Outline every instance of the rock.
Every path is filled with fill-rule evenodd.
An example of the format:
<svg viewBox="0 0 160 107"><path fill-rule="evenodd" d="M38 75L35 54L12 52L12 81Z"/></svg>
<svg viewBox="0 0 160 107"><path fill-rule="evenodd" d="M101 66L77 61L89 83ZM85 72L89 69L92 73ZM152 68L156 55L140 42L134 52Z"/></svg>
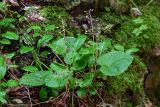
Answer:
<svg viewBox="0 0 160 107"><path fill-rule="evenodd" d="M23 104L23 101L20 99L13 99L12 102L16 104Z"/></svg>
<svg viewBox="0 0 160 107"><path fill-rule="evenodd" d="M138 8L132 8L130 9L131 15L132 16L141 16L142 14Z"/></svg>
<svg viewBox="0 0 160 107"><path fill-rule="evenodd" d="M151 56L156 57L160 56L160 46L155 48L154 48L151 53Z"/></svg>
<svg viewBox="0 0 160 107"><path fill-rule="evenodd" d="M160 84L160 47L157 47L153 49L152 50L151 52L146 59L146 64L149 71L150 71L148 75L147 75L145 80L144 81L144 86L146 93L153 102L156 103L155 100L156 102L158 98L158 100L160 99L159 94L160 96L159 92L160 94L159 90Z"/></svg>
<svg viewBox="0 0 160 107"><path fill-rule="evenodd" d="M18 4L17 0L9 0L10 3L14 6L19 6L19 2Z"/></svg>
<svg viewBox="0 0 160 107"><path fill-rule="evenodd" d="M3 0L4 3L7 4L11 3L13 7L14 6L19 6L19 2L18 4L17 0Z"/></svg>
<svg viewBox="0 0 160 107"><path fill-rule="evenodd" d="M69 10L79 7L77 8L82 8L79 10L83 10L81 11L92 9L97 10L102 9L107 6L111 8L113 10L118 14L121 14L129 11L130 4L127 0L127 2L122 2L119 0L61 0L61 2L66 9ZM81 4L83 5L80 5Z"/></svg>
<svg viewBox="0 0 160 107"><path fill-rule="evenodd" d="M3 19L3 15L1 13L0 15L0 19Z"/></svg>
<svg viewBox="0 0 160 107"><path fill-rule="evenodd" d="M145 81L145 89L154 89L159 85L160 81L160 72L156 72L158 73L150 73L147 77Z"/></svg>
<svg viewBox="0 0 160 107"><path fill-rule="evenodd" d="M101 103L96 106L99 107L112 107L114 106L105 102L101 102Z"/></svg>

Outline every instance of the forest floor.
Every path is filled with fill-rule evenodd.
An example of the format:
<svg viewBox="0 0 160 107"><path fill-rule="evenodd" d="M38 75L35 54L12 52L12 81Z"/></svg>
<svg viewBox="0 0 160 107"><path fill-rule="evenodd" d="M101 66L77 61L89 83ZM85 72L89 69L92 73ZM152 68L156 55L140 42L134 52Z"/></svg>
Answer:
<svg viewBox="0 0 160 107"><path fill-rule="evenodd" d="M100 10L92 9L84 10L81 8L77 7L70 10L66 10L59 5L53 5L53 3L44 2L36 3L23 3L15 4L15 6L6 6L0 1L0 106L5 107L160 107L160 101L160 48L160 4L156 1L154 1L149 4L139 4L138 12L138 16L134 16L130 11L124 13L118 14L113 10L108 7Z"/></svg>

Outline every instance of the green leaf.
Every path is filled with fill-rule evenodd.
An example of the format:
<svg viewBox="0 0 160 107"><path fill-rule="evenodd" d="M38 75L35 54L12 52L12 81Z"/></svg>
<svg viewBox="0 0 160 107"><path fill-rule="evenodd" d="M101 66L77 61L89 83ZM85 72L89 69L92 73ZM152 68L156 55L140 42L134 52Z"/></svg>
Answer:
<svg viewBox="0 0 160 107"><path fill-rule="evenodd" d="M18 86L18 81L14 80L8 80L7 82L7 86L10 87L14 87Z"/></svg>
<svg viewBox="0 0 160 107"><path fill-rule="evenodd" d="M139 51L139 49L137 48L131 48L127 50L126 49L126 53L131 54Z"/></svg>
<svg viewBox="0 0 160 107"><path fill-rule="evenodd" d="M34 47L32 47L22 46L20 49L20 53L23 54L31 51L34 50Z"/></svg>
<svg viewBox="0 0 160 107"><path fill-rule="evenodd" d="M52 35L44 35L40 40L39 38L38 45L39 46L43 45L50 41L53 37Z"/></svg>
<svg viewBox="0 0 160 107"><path fill-rule="evenodd" d="M89 93L91 94L89 95L96 95L97 91L96 89L90 89Z"/></svg>
<svg viewBox="0 0 160 107"><path fill-rule="evenodd" d="M5 82L1 82L0 85L0 87L7 87L7 83Z"/></svg>
<svg viewBox="0 0 160 107"><path fill-rule="evenodd" d="M82 98L86 97L87 93L85 89L83 88L81 88L77 90L77 94L79 98L84 99Z"/></svg>
<svg viewBox="0 0 160 107"><path fill-rule="evenodd" d="M98 60L98 64L101 65L100 70L104 75L109 76L115 76L120 74L127 70L129 66L132 62L133 61L133 57L130 55L126 53L118 51L113 51L111 52L110 52L99 57Z"/></svg>
<svg viewBox="0 0 160 107"><path fill-rule="evenodd" d="M64 87L67 82L62 76L54 75L49 75L45 80L45 85L52 88L59 88Z"/></svg>
<svg viewBox="0 0 160 107"><path fill-rule="evenodd" d="M31 26L31 27L27 29L27 33L28 33L32 30L36 31L40 31L41 29L41 27L39 26Z"/></svg>
<svg viewBox="0 0 160 107"><path fill-rule="evenodd" d="M0 91L0 97L4 97L6 94L6 92L4 91Z"/></svg>
<svg viewBox="0 0 160 107"><path fill-rule="evenodd" d="M36 72L24 75L20 80L20 84L31 86L40 86L45 84L45 78L49 77L48 76L48 75L52 75L52 72L50 71L38 71L40 72Z"/></svg>
<svg viewBox="0 0 160 107"><path fill-rule="evenodd" d="M70 89L75 89L76 87L76 79L72 77L69 82L69 85Z"/></svg>
<svg viewBox="0 0 160 107"><path fill-rule="evenodd" d="M38 69L34 66L26 66L22 68L24 71L31 72L38 72Z"/></svg>
<svg viewBox="0 0 160 107"><path fill-rule="evenodd" d="M40 36L42 34L38 33L34 33L33 36L34 38Z"/></svg>
<svg viewBox="0 0 160 107"><path fill-rule="evenodd" d="M77 52L73 51L75 52L69 51L70 52L66 53L65 57L64 55L64 60L66 64L71 64L76 60L80 59L80 56Z"/></svg>
<svg viewBox="0 0 160 107"><path fill-rule="evenodd" d="M12 43L7 39L2 38L4 39L0 40L0 43L4 45L7 45Z"/></svg>
<svg viewBox="0 0 160 107"><path fill-rule="evenodd" d="M5 100L6 92L1 90L0 91L0 103L4 104L8 102Z"/></svg>
<svg viewBox="0 0 160 107"><path fill-rule="evenodd" d="M56 25L47 25L45 28L45 32L50 31L54 31L56 27L54 26Z"/></svg>
<svg viewBox="0 0 160 107"><path fill-rule="evenodd" d="M0 96L0 101L2 104L6 104L7 102L8 101L4 98L1 98Z"/></svg>
<svg viewBox="0 0 160 107"><path fill-rule="evenodd" d="M55 41L51 44L48 45L48 47L50 47L56 54L63 55L65 54L65 43L63 39L58 39L60 40Z"/></svg>
<svg viewBox="0 0 160 107"><path fill-rule="evenodd" d="M15 52L11 53L6 54L6 58L11 59L15 56Z"/></svg>
<svg viewBox="0 0 160 107"><path fill-rule="evenodd" d="M74 45L75 50L77 50L81 48L81 47L84 43L86 39L86 36L84 35L79 35L79 36L76 41Z"/></svg>
<svg viewBox="0 0 160 107"><path fill-rule="evenodd" d="M2 37L4 37L11 40L18 40L19 38L19 36L14 32L8 31L4 34L2 34Z"/></svg>
<svg viewBox="0 0 160 107"><path fill-rule="evenodd" d="M5 18L0 21L0 26L2 26L9 27L12 23L13 22L16 20L13 18Z"/></svg>
<svg viewBox="0 0 160 107"><path fill-rule="evenodd" d="M47 95L47 90L45 88L41 88L40 92L39 93L39 97L41 101L45 101L47 99L48 93Z"/></svg>
<svg viewBox="0 0 160 107"><path fill-rule="evenodd" d="M94 55L90 55L89 57L88 55L88 62L87 60L88 64L88 67L94 67L92 66L96 65L96 57Z"/></svg>
<svg viewBox="0 0 160 107"><path fill-rule="evenodd" d="M118 44L114 45L114 48L119 51L124 51L124 47L122 45Z"/></svg>
<svg viewBox="0 0 160 107"><path fill-rule="evenodd" d="M52 44L49 44L48 47L50 47L56 54L64 56L67 51L75 51L74 46L74 42L75 44L76 39L72 37L64 37L66 38L61 38L52 42Z"/></svg>
<svg viewBox="0 0 160 107"><path fill-rule="evenodd" d="M73 64L71 68L72 70L77 71L84 69L87 65L87 59L85 57L79 60L76 60Z"/></svg>
<svg viewBox="0 0 160 107"><path fill-rule="evenodd" d="M47 57L50 53L50 51L42 51L40 54L41 57Z"/></svg>
<svg viewBox="0 0 160 107"><path fill-rule="evenodd" d="M0 9L3 9L5 5L4 2L0 2Z"/></svg>
<svg viewBox="0 0 160 107"><path fill-rule="evenodd" d="M5 75L7 71L7 68L6 63L4 58L1 54L0 56L0 80L3 79L3 78Z"/></svg>
<svg viewBox="0 0 160 107"><path fill-rule="evenodd" d="M96 50L96 47L94 46L90 46L87 48L81 48L79 52L79 54L84 55L94 54Z"/></svg>
<svg viewBox="0 0 160 107"><path fill-rule="evenodd" d="M94 75L94 73L91 72L84 75L84 77L83 80L80 79L78 80L77 78L77 84L79 84L79 85L81 88L88 87L92 86L92 81L93 81L95 75ZM83 80L85 80L83 81Z"/></svg>
<svg viewBox="0 0 160 107"><path fill-rule="evenodd" d="M51 63L50 68L51 66L51 69L57 72L62 72L66 69L65 65L64 65L57 63Z"/></svg>
<svg viewBox="0 0 160 107"><path fill-rule="evenodd" d="M45 80L45 85L49 87L56 88L60 88L65 86L69 81L72 77L73 73L72 71L67 70L63 70L63 72L61 71L62 72L57 72L51 75L48 75Z"/></svg>
<svg viewBox="0 0 160 107"><path fill-rule="evenodd" d="M6 66L0 66L0 80L4 78L3 77L5 76L7 70Z"/></svg>
<svg viewBox="0 0 160 107"><path fill-rule="evenodd" d="M77 38L71 37L65 37L64 40L66 46L65 47L67 51L76 51L75 46L74 48Z"/></svg>
<svg viewBox="0 0 160 107"><path fill-rule="evenodd" d="M92 86L92 82L94 78L95 74L91 72L86 74L85 73L84 80L84 86L87 87Z"/></svg>
<svg viewBox="0 0 160 107"><path fill-rule="evenodd" d="M109 40L104 40L104 41L98 44L98 48L100 55L111 46L111 41Z"/></svg>

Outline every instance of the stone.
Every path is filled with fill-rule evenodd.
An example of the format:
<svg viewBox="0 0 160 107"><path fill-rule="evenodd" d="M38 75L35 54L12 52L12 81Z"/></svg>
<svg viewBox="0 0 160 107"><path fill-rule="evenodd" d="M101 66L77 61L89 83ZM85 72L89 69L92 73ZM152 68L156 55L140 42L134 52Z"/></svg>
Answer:
<svg viewBox="0 0 160 107"><path fill-rule="evenodd" d="M138 8L132 8L130 9L131 15L132 16L141 16L142 14Z"/></svg>
<svg viewBox="0 0 160 107"><path fill-rule="evenodd" d="M16 104L23 104L23 101L20 99L13 99L12 102Z"/></svg>

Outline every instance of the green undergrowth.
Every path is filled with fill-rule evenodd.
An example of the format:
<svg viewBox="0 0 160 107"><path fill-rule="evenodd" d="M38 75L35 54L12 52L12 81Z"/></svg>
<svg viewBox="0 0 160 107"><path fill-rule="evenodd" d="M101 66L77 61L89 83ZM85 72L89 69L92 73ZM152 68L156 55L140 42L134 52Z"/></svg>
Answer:
<svg viewBox="0 0 160 107"><path fill-rule="evenodd" d="M137 17L133 17L126 15L117 15L112 12L107 8L107 11L101 12L99 16L99 19L102 20L102 31L103 35L112 38L117 44L117 42L122 44L127 48L132 47L136 47L138 48L145 53L147 53L153 48L157 45L159 44L160 36L160 25L159 27L160 22L159 19L160 15L159 6L153 5L155 6L142 6L140 9L141 13L142 11L142 16ZM107 29L110 24L112 26L111 29L112 30L105 29L105 25Z"/></svg>
<svg viewBox="0 0 160 107"><path fill-rule="evenodd" d="M58 35L72 35L72 36L76 34L78 31L74 29L76 28L72 27L70 23L71 23L71 16L69 14L64 8L56 6L46 6L39 11L41 15L47 19L47 21L43 24L53 24L57 27L56 31Z"/></svg>
<svg viewBox="0 0 160 107"><path fill-rule="evenodd" d="M158 25L159 23L158 17L146 12L142 8L143 16L136 18L130 18L130 16L120 16L115 14L109 10L101 13L99 17L102 22L106 22L101 26L106 26L109 24L113 25L109 32L102 29L101 37L95 41L91 40L90 35L81 34L70 25L71 18L67 12L62 8L55 6L48 6L40 10L40 14L47 19L45 22L40 23L34 22L24 27L14 27L11 29L7 26L13 26L17 19L10 17L9 22L2 23L0 20L0 27L4 29L1 33L0 40L0 46L4 49L9 46L13 46L12 42L16 42L19 46L18 49L11 53L6 50L0 54L0 99L0 103L7 103L6 97L8 88L14 88L18 86L25 85L32 87L39 87L39 100L43 101L47 100L51 97L56 97L63 92L67 92L69 91L81 100L91 96L98 95L98 89L104 87L106 84L106 93L109 93L113 95L116 93L120 95L128 90L130 90L135 93L139 93L143 91L142 84L143 75L139 74L145 70L145 66L136 53L136 52L144 50L147 52L158 43L160 30ZM10 77L6 78L9 68L20 70L21 74L17 81ZM20 65L18 62L22 56L27 58L23 59L24 64L27 60L31 60L30 63ZM14 62L13 64L7 62L8 59Z"/></svg>
<svg viewBox="0 0 160 107"><path fill-rule="evenodd" d="M122 93L124 93L128 90L130 90L134 93L139 94L141 97L141 95L143 92L143 79L145 78L143 78L145 71L146 67L145 65L139 57L135 56L135 59L132 65L133 66L130 66L128 70L124 73L115 77L111 77L107 78L108 84L109 84L107 88L107 89L111 95L117 93L118 95L122 95ZM120 81L122 82L117 82Z"/></svg>

